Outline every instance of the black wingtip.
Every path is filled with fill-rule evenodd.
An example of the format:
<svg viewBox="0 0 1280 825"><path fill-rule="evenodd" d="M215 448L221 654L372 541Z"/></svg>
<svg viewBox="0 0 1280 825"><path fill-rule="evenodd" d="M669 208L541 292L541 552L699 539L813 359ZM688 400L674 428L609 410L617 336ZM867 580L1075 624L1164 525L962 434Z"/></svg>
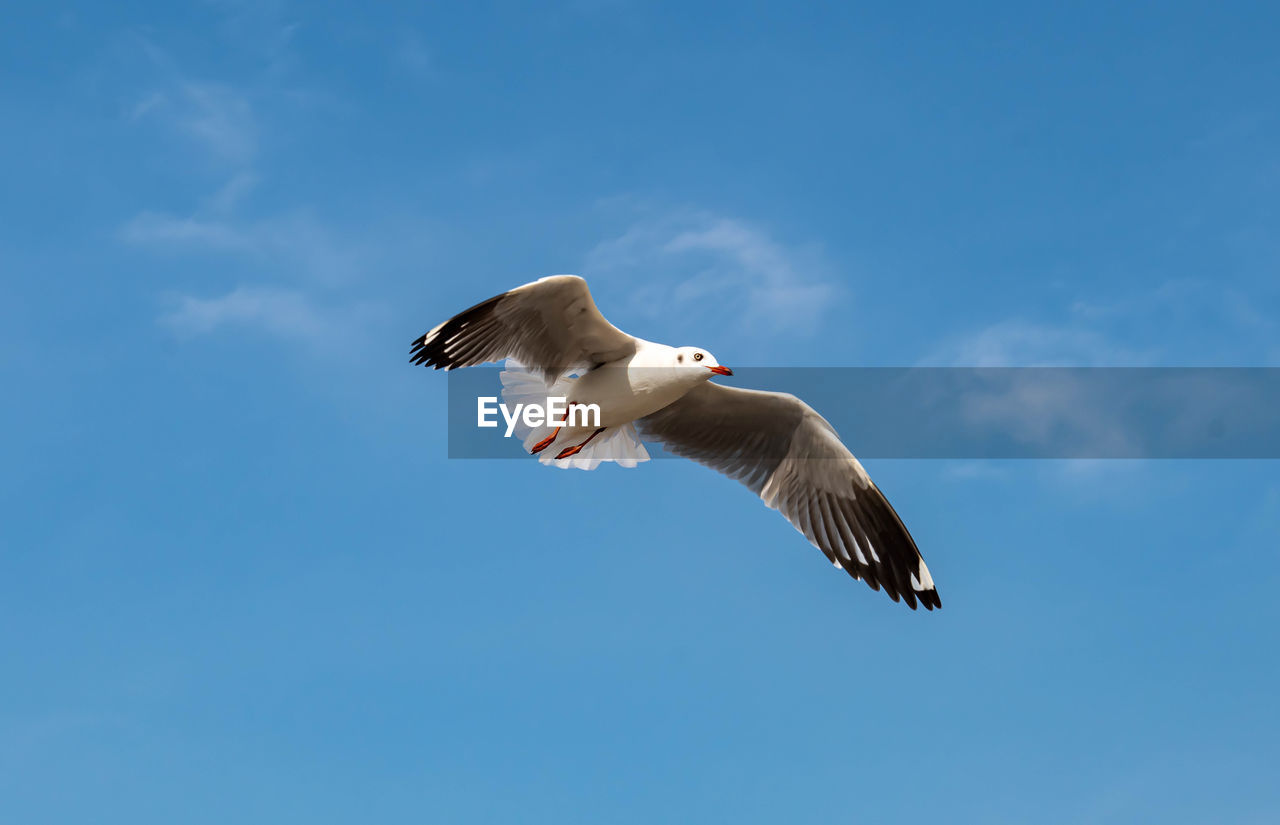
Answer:
<svg viewBox="0 0 1280 825"><path fill-rule="evenodd" d="M483 322L491 315L498 302L509 293L503 293L480 303L451 318L434 331L434 335L430 332L424 334L411 343L410 362L416 365L448 370L460 366L468 366L446 352L445 345L467 327Z"/></svg>

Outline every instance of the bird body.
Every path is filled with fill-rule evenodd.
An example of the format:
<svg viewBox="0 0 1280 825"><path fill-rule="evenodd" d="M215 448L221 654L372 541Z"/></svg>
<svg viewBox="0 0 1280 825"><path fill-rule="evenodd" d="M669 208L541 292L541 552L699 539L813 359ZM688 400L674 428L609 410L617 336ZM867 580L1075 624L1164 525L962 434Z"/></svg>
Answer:
<svg viewBox="0 0 1280 825"><path fill-rule="evenodd" d="M667 406L713 375L710 371L681 368L676 359L681 355L677 348L638 339L636 351L622 359L596 367L584 373L573 382L569 400L574 403L599 405L601 409L602 426L621 426L651 414Z"/></svg>
<svg viewBox="0 0 1280 825"><path fill-rule="evenodd" d="M630 467L648 459L641 437L662 443L669 452L698 461L744 484L787 519L838 568L916 609L918 603L930 609L942 606L930 574L906 526L825 418L793 395L729 387L710 382L713 376L733 376L708 351L695 347L673 347L633 337L612 326L599 312L583 278L561 275L540 279L484 301L442 323L412 342L411 361L444 370L506 360L502 380L505 403L544 403L558 396L572 405L596 405L599 420L519 429L525 447L545 464L590 470L607 461Z"/></svg>

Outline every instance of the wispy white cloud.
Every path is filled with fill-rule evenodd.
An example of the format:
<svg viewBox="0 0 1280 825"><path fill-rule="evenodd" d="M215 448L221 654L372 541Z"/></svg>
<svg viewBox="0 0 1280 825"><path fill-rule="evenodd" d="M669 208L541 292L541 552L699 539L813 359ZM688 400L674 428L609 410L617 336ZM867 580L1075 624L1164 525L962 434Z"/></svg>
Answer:
<svg viewBox="0 0 1280 825"><path fill-rule="evenodd" d="M130 119L141 121L151 120L194 142L214 159L235 165L245 165L254 159L258 145L258 129L251 103L246 95L229 85L192 80L175 73L171 73L158 79L165 87L145 92L130 109Z"/></svg>
<svg viewBox="0 0 1280 825"><path fill-rule="evenodd" d="M121 92L126 102L124 115L141 129L145 127L164 139L179 138L194 150L191 155L204 167L247 170L260 160L262 136L275 128L286 128L308 109L325 102L327 97L299 80L304 77L292 40L300 25L282 18L283 10L268 3L218 3L222 16L213 28L220 33L219 45L226 50L227 61L241 68L234 79L191 70L181 52L163 46L142 30L131 30L119 42L120 71L134 76L130 89Z"/></svg>
<svg viewBox="0 0 1280 825"><path fill-rule="evenodd" d="M1140 293L1103 300L1076 300L1064 308L1061 321L1000 320L945 340L921 361L927 365L974 367L1045 366L1049 367L1261 365L1274 362L1275 322L1233 289L1190 279L1177 279ZM973 422L995 426L1012 438L1032 446L1059 443L1076 445L1082 453L1104 456L1142 454L1143 433L1134 431L1135 420L1122 418L1115 408L1099 402L1098 387L1070 371L1034 374L1026 381L1012 380L988 393L973 395L954 412ZM1183 388L1160 407L1170 419L1165 437L1200 438L1220 410L1217 405L1196 403L1197 398L1212 399L1238 410L1258 407L1257 399L1226 381L1213 380L1199 393ZM1104 474L1129 471L1142 463L1103 459L1072 459L1052 463L1054 477L1095 481ZM1170 339L1170 328L1181 330L1179 337Z"/></svg>
<svg viewBox="0 0 1280 825"><path fill-rule="evenodd" d="M1101 299L1092 298L1072 300L1054 320L1003 319L957 334L939 343L921 362L930 365L985 366L1148 366L1158 365L1201 366L1276 364L1280 345L1280 325L1275 321L1274 302L1263 290L1249 295L1230 285L1179 277L1143 291ZM1170 329L1180 330L1176 337L1169 336Z"/></svg>
<svg viewBox="0 0 1280 825"><path fill-rule="evenodd" d="M249 250L252 246L252 241L243 230L224 222L196 217L181 217L144 210L120 228L119 234L121 239L130 244L163 247L199 246L208 249L231 251Z"/></svg>
<svg viewBox="0 0 1280 825"><path fill-rule="evenodd" d="M1061 324L1010 319L996 322L985 327L946 340L921 360L923 364L933 366L1003 367L1010 366L1135 366L1151 363L1151 354L1124 346L1102 331L1082 325Z"/></svg>
<svg viewBox="0 0 1280 825"><path fill-rule="evenodd" d="M218 254L238 257L258 265L257 270L270 277L326 289L353 284L394 257L426 253L427 235L418 222L393 221L374 227L336 225L302 211L253 219L204 211L186 216L145 210L119 228L119 238L126 243L161 254ZM227 195L225 186L214 198Z"/></svg>
<svg viewBox="0 0 1280 825"><path fill-rule="evenodd" d="M158 91L152 91L139 98L129 109L129 120L138 120L145 117L154 110L164 105L166 98L164 94Z"/></svg>
<svg viewBox="0 0 1280 825"><path fill-rule="evenodd" d="M310 349L330 353L341 340L347 350L356 348L374 332L367 320L387 310L379 301L366 297L369 278L381 272L400 270L427 256L429 236L419 222L392 221L372 227L333 224L304 213L253 219L203 212L188 216L143 211L118 229L121 241L153 254L186 259L218 256L227 262L218 280L224 283L227 274L239 279L241 286L211 298L196 289L195 293L173 297L159 319L162 325L181 335L259 329L280 340L308 345ZM249 185L234 180L213 196L227 198L229 190Z"/></svg>
<svg viewBox="0 0 1280 825"><path fill-rule="evenodd" d="M1132 434L1110 412L1097 409L1090 391L1080 378L1070 373L1045 373L999 384L986 392L970 394L953 413L982 428L994 426L1016 441L1030 445L1071 444L1098 455L1131 454L1136 447ZM978 368L1139 366L1153 364L1154 354L1124 345L1096 317L1111 312L1097 305L1087 312L1076 306L1065 323L1006 318L943 340L919 362L924 366L974 367ZM1052 462L1051 474L1056 478L1081 479L1107 471L1108 461L1074 459ZM978 474L995 467L985 461L958 465L950 471L950 475Z"/></svg>
<svg viewBox="0 0 1280 825"><path fill-rule="evenodd" d="M180 336L258 330L278 339L331 353L339 341L348 349L371 336L368 320L385 309L376 301L366 300L363 285L373 273L399 267L422 254L424 233L416 221L402 219L357 226L319 216L305 203L263 213L253 196L272 159L262 151L261 136L288 126L282 111L309 104L312 95L288 84L296 74L297 56L292 46L298 27L278 5L220 0L218 29L224 46L238 53L241 64L258 68L234 80L196 76L185 70L180 54L162 47L144 33L132 32L123 53L142 59L145 75L136 84L126 116L161 142L181 151L182 163L175 172L193 185L189 209L153 208L141 210L117 226L118 240L143 252L197 263L182 269L185 283L206 272L211 283L192 285L184 295L166 291L159 323ZM210 185L211 172L223 181L216 188Z"/></svg>
<svg viewBox="0 0 1280 825"><path fill-rule="evenodd" d="M204 211L220 214L230 213L251 193L258 183L257 175L248 171L240 171L235 174L204 201Z"/></svg>
<svg viewBox="0 0 1280 825"><path fill-rule="evenodd" d="M1153 289L1105 302L1076 301L1071 308L1073 316L1085 323L1162 343L1162 361L1184 365L1268 365L1280 363L1280 323L1277 318L1280 307L1280 292L1269 280L1249 288L1215 279L1179 278L1164 282ZM1169 331L1175 329L1181 332L1176 338L1170 338Z"/></svg>
<svg viewBox="0 0 1280 825"><path fill-rule="evenodd" d="M982 427L994 425L1008 437L1025 444L1043 447L1070 445L1079 454L1108 456L1136 454L1140 446L1135 434L1114 409L1097 405L1097 387L1075 371L1037 371L999 382L990 391L966 393L954 413L959 417Z"/></svg>
<svg viewBox="0 0 1280 825"><path fill-rule="evenodd" d="M299 290L257 286L241 286L221 296L208 298L181 295L171 309L162 315L161 322L180 333L190 335L205 334L226 326L246 326L259 327L283 338L317 342L325 335L327 325L310 299Z"/></svg>
<svg viewBox="0 0 1280 825"><path fill-rule="evenodd" d="M245 161L252 158L257 148L257 131L252 108L247 98L231 87L210 83L186 82L181 88L181 108L177 115L177 126L192 137L201 142L212 152L233 161Z"/></svg>
<svg viewBox="0 0 1280 825"><path fill-rule="evenodd" d="M586 256L584 273L590 276L634 281L637 305L652 307L654 314L711 299L721 312L754 329L777 330L814 329L842 292L818 250L784 245L760 226L739 219L697 210L681 209L658 217L636 220L621 233L596 245Z"/></svg>
<svg viewBox="0 0 1280 825"><path fill-rule="evenodd" d="M385 314L385 307L374 302L357 301L329 295L325 301L309 290L258 285L241 285L227 292L210 296L180 295L170 298L158 322L179 337L195 337L222 332L248 332L263 333L331 359L340 358L343 353L358 353L369 340L371 329Z"/></svg>

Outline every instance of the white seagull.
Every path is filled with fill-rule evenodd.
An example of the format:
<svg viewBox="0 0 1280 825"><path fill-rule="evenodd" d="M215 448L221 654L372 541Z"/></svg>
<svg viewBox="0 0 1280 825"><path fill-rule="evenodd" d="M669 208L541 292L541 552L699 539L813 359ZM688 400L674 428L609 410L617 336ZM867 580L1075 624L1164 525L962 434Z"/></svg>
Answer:
<svg viewBox="0 0 1280 825"><path fill-rule="evenodd" d="M599 425L528 428L523 433L526 446L546 463L590 469L607 460L629 467L648 458L639 436L663 444L669 452L695 460L745 484L771 508L778 510L837 567L914 609L942 607L931 576L911 536L891 505L825 419L794 395L721 386L707 379L734 374L704 349L693 347L675 348L633 337L612 326L597 309L584 279L567 274L538 279L478 304L430 330L412 343L411 362L445 370L505 360L503 400L543 400L557 395L573 405L599 405Z"/></svg>

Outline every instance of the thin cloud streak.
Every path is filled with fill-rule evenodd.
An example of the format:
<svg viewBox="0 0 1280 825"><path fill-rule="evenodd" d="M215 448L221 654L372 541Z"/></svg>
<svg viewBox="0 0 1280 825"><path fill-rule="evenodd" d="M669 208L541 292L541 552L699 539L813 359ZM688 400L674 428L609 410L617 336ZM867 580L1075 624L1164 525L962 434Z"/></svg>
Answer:
<svg viewBox="0 0 1280 825"><path fill-rule="evenodd" d="M1140 337L1157 342L1173 317L1221 317L1228 320L1222 327L1230 336L1258 342L1272 339L1272 323L1240 301L1237 292L1186 278L1168 281L1149 291L1110 301L1078 300L1069 305L1066 322L1044 322L1008 318L949 339L921 360L920 364L968 367L1050 367L1149 366L1159 364L1221 363L1208 345L1220 347L1228 334L1209 339L1176 342L1193 345L1186 352L1166 346L1141 347L1126 343ZM1014 437L1029 443L1041 443L1061 430L1087 434L1091 441L1123 453L1134 447L1132 434L1101 410L1085 392L1073 387L1069 379L1020 387L967 404L959 412L973 421L1002 425ZM1055 463L1056 472L1067 478L1094 479L1122 463L1115 460L1079 459ZM1187 409L1178 424L1188 431L1204 428L1195 408ZM1249 365L1273 363L1275 357L1262 345ZM1216 386L1206 390L1216 397L1229 390ZM1250 401L1242 396L1241 406Z"/></svg>
<svg viewBox="0 0 1280 825"><path fill-rule="evenodd" d="M937 348L919 363L924 366L1002 367L1019 366L1140 366L1152 363L1152 355L1124 347L1103 332L1080 325L1057 324L1010 319L997 322L985 327L951 339Z"/></svg>
<svg viewBox="0 0 1280 825"><path fill-rule="evenodd" d="M179 297L174 308L163 315L160 322L181 334L188 335L206 334L226 326L248 326L259 327L282 338L315 342L321 339L327 326L313 304L302 291L256 286L241 286L224 295L212 298L199 298L187 295Z"/></svg>
<svg viewBox="0 0 1280 825"><path fill-rule="evenodd" d="M137 121L154 120L165 128L182 135L200 147L208 155L217 160L239 166L250 163L258 152L258 128L249 99L233 87L221 84L191 80L178 74L162 80L167 87L146 93L130 110L130 119Z"/></svg>
<svg viewBox="0 0 1280 825"><path fill-rule="evenodd" d="M168 246L197 246L209 249L227 251L246 251L254 247L251 239L241 230L226 223L194 217L181 217L147 211L138 214L119 229L119 237L126 243L137 245Z"/></svg>
<svg viewBox="0 0 1280 825"><path fill-rule="evenodd" d="M223 294L205 297L188 294L171 297L169 307L159 317L159 323L180 338L192 338L228 332L264 333L273 338L299 347L331 363L360 352L373 339L372 330L377 323L385 321L386 307L376 302L343 300L321 302L308 290L258 285L241 285Z"/></svg>
<svg viewBox="0 0 1280 825"><path fill-rule="evenodd" d="M162 254L216 254L237 256L257 265L266 277L329 288L355 283L391 260L408 255L426 254L424 234L417 222L401 222L389 227L356 228L336 226L303 212L252 220L200 214L185 216L149 211L140 213L120 227L117 235L122 242Z"/></svg>
<svg viewBox="0 0 1280 825"><path fill-rule="evenodd" d="M1160 364L1186 366L1259 366L1277 363L1275 343L1277 327L1266 295L1247 295L1233 287L1199 279L1181 278L1169 280L1151 289L1102 301L1092 298L1074 300L1065 307L1063 320L1004 319L945 339L919 362L925 366L1150 366ZM1171 339L1167 333L1171 326L1196 331Z"/></svg>
<svg viewBox="0 0 1280 825"><path fill-rule="evenodd" d="M272 119L261 120L253 101L293 95L280 85L279 72L291 63L290 45L296 26L246 8L225 23L245 37L264 68L259 78L249 85L189 77L172 54L139 34L133 44L146 59L149 75L127 116L154 129L186 152L193 170L205 169L200 187L205 191L191 210L143 209L117 227L120 242L152 254L186 258L222 256L216 268L223 289L229 279L238 285L223 294L170 296L157 322L179 335L203 335L224 332L258 330L278 339L331 353L339 340L349 349L370 338L367 319L384 311L381 304L362 300L354 289L374 272L405 267L405 261L423 255L422 228L415 221L352 227L316 217L303 205L266 215L254 214L252 199L261 177L257 168L264 162L259 141ZM224 182L210 192L204 179L209 168L217 170Z"/></svg>
<svg viewBox="0 0 1280 825"><path fill-rule="evenodd" d="M642 284L632 294L638 305L664 309L673 305L686 306L712 298L725 314L735 317L741 325L772 331L814 329L842 291L829 273L830 269L816 251L783 246L762 228L738 219L695 210L679 210L660 218L637 221L616 237L600 242L587 254L583 273L589 277L630 278Z"/></svg>

